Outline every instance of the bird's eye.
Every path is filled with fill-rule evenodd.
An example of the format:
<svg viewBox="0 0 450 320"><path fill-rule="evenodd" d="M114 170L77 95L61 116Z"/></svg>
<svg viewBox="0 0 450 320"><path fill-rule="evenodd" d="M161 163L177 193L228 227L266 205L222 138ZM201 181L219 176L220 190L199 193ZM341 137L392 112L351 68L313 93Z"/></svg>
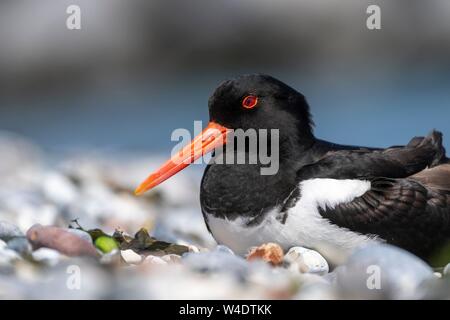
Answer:
<svg viewBox="0 0 450 320"><path fill-rule="evenodd" d="M252 109L253 108L257 105L258 99L256 96L250 95L251 96L247 96L243 99L242 104L243 107L248 109Z"/></svg>

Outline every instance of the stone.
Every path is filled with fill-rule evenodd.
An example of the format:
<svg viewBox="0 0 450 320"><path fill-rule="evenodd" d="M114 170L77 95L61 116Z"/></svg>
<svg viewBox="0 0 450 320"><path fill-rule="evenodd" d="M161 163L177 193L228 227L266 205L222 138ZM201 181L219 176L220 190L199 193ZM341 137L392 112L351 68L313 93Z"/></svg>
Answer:
<svg viewBox="0 0 450 320"><path fill-rule="evenodd" d="M32 249L30 244L26 237L17 237L12 239L7 242L7 246L8 248L17 252L22 255L26 255L30 254Z"/></svg>
<svg viewBox="0 0 450 320"><path fill-rule="evenodd" d="M79 229L71 228L66 228L65 230L75 235L76 235L82 239L83 239L89 242L92 242L92 237L85 231Z"/></svg>
<svg viewBox="0 0 450 320"><path fill-rule="evenodd" d="M40 248L33 252L32 253L32 258L36 261L50 266L54 266L57 265L60 260L61 256L59 252L53 249L47 248Z"/></svg>
<svg viewBox="0 0 450 320"><path fill-rule="evenodd" d="M166 265L167 263L166 261L159 257L151 255L150 255L145 258L143 263L145 264L158 265Z"/></svg>
<svg viewBox="0 0 450 320"><path fill-rule="evenodd" d="M324 257L317 252L316 251L301 247L292 247L285 256L284 261L288 262L291 270L298 271L302 273L311 273L321 275L326 275L329 271L329 267L327 262Z"/></svg>
<svg viewBox="0 0 450 320"><path fill-rule="evenodd" d="M0 221L0 239L6 242L16 237L23 237L24 235L22 231L15 225L7 221Z"/></svg>
<svg viewBox="0 0 450 320"><path fill-rule="evenodd" d="M409 252L397 247L385 244L379 244L377 245L369 245L356 250L349 258L347 262L336 270L336 282L341 294L343 294L343 298L366 299L422 299L425 293L424 286L427 282L434 280L439 281L435 277L432 269L422 260Z"/></svg>
<svg viewBox="0 0 450 320"><path fill-rule="evenodd" d="M126 249L128 250L122 250L121 252L121 256L126 263L131 264L137 264L141 263L142 259L142 258L140 255L136 253L132 250L130 249Z"/></svg>
<svg viewBox="0 0 450 320"><path fill-rule="evenodd" d="M275 266L281 265L283 261L283 257L284 255L283 250L278 244L272 243L268 243L260 246L252 248L247 256L247 260L250 261L260 259L269 263Z"/></svg>
<svg viewBox="0 0 450 320"><path fill-rule="evenodd" d="M169 254L161 257L161 259L168 263L174 263L176 264L181 263L181 256L174 254Z"/></svg>

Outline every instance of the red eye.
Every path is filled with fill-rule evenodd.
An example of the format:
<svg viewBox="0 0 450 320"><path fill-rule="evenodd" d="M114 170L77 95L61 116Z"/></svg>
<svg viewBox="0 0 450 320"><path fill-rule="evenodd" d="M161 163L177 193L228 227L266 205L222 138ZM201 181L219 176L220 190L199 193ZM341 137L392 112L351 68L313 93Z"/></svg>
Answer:
<svg viewBox="0 0 450 320"><path fill-rule="evenodd" d="M257 105L258 99L256 96L251 95L246 97L245 97L242 102L242 105L244 108L251 109L255 107Z"/></svg>

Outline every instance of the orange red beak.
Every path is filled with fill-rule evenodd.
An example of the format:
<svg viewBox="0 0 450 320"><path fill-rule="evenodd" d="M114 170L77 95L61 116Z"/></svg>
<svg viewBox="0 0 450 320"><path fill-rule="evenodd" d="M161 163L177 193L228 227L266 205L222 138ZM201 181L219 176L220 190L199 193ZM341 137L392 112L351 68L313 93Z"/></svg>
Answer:
<svg viewBox="0 0 450 320"><path fill-rule="evenodd" d="M161 167L152 173L146 180L141 183L135 191L135 195L140 195L158 185L185 168L199 158L204 155L226 144L227 136L230 130L214 122L209 122L206 128L187 145L170 159L164 163Z"/></svg>

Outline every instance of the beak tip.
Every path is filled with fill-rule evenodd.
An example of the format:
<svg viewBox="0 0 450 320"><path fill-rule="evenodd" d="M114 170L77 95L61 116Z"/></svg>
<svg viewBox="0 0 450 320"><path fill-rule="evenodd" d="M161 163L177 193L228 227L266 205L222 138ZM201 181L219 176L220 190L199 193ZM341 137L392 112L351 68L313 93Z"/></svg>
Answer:
<svg viewBox="0 0 450 320"><path fill-rule="evenodd" d="M143 188L140 186L137 188L136 188L134 192L135 196L141 196L144 192Z"/></svg>

